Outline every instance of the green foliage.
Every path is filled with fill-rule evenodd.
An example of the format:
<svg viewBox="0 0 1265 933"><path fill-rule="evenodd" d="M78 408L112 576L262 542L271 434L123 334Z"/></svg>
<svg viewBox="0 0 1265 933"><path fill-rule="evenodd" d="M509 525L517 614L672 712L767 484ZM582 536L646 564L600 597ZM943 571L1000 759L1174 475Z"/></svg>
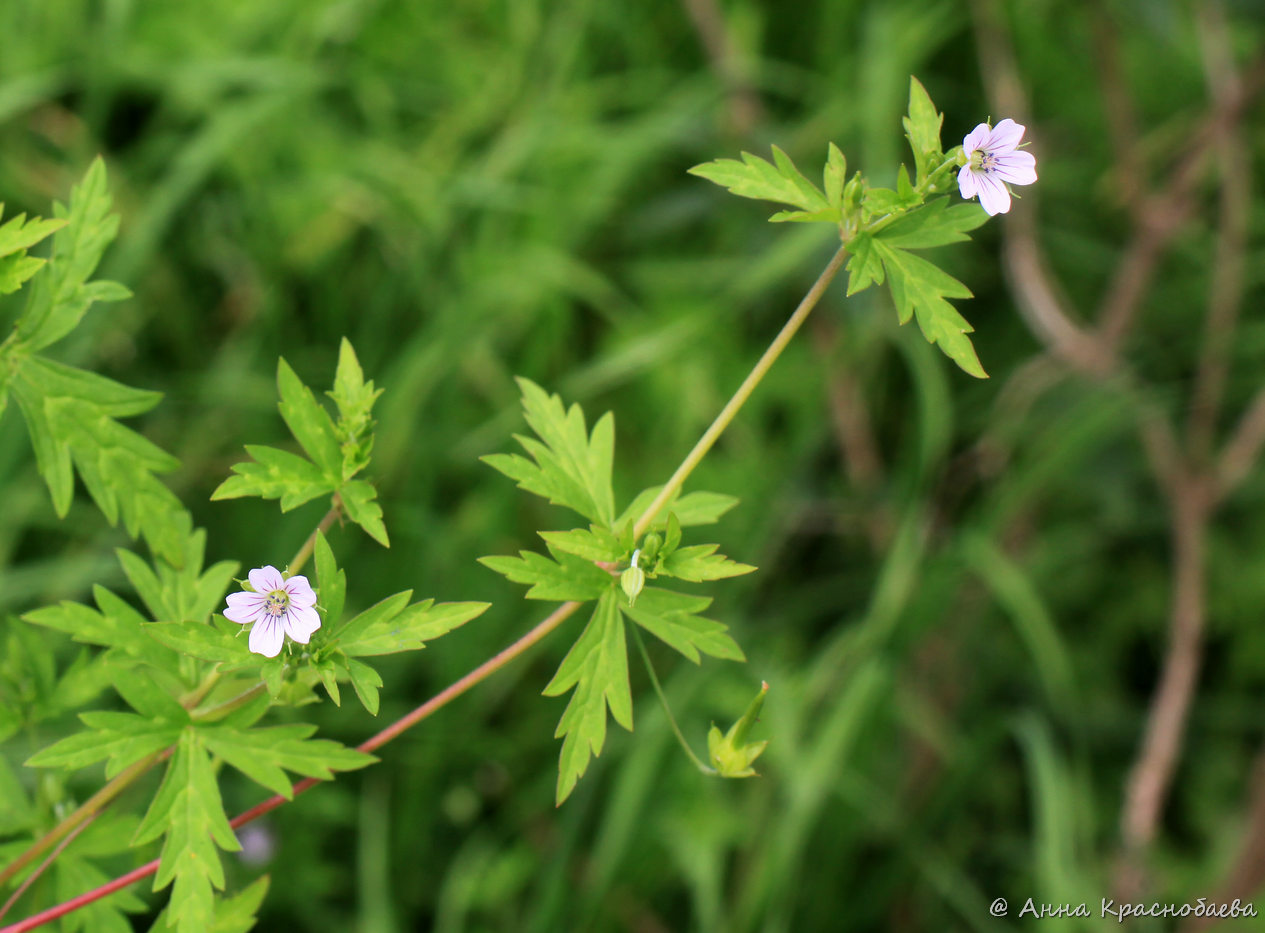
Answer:
<svg viewBox="0 0 1265 933"><path fill-rule="evenodd" d="M747 743L746 738L752 726L758 721L768 690L768 683L762 683L760 691L750 704L740 719L724 734L713 723L708 734L709 757L713 766L721 776L729 778L742 778L755 776L756 772L752 766L768 745L768 740Z"/></svg>
<svg viewBox="0 0 1265 933"><path fill-rule="evenodd" d="M558 395L550 395L533 382L519 377L525 418L540 440L516 435L516 439L534 459L530 461L520 455L492 454L481 459L516 482L519 487L559 505L572 509L593 522L609 526L615 517L611 478L614 449L614 420L610 412L597 421L589 435L581 409L574 403L568 411Z"/></svg>
<svg viewBox="0 0 1265 933"><path fill-rule="evenodd" d="M802 174L782 149L773 145L774 164L747 152L741 154L743 160L721 159L692 167L689 172L722 186L738 196L793 205L800 209L793 211L781 211L770 217L770 221L827 222L838 224L841 220L840 203L842 192L842 177L846 171L846 161L835 146L829 150L825 181L831 196L827 196Z"/></svg>
<svg viewBox="0 0 1265 933"><path fill-rule="evenodd" d="M484 556L479 562L516 583L528 585L527 599L585 602L598 601L593 615L544 692L552 697L574 691L554 735L563 739L556 792L557 804L563 803L605 744L607 707L620 725L632 730L632 711L624 623L625 615L698 664L701 652L723 659L746 660L724 625L698 616L712 601L643 586L647 577L667 576L695 582L738 576L756 569L716 553L718 545L680 546L683 527L714 523L738 501L732 497L706 492L673 495L639 548L633 538L632 527L663 487L646 489L616 518L611 479L614 438L613 416L607 412L589 435L580 405L566 409L561 399L525 379L519 379L525 416L539 438L515 436L536 462L517 455L490 455L483 460L518 482L520 487L593 520L589 527L540 533L549 554L523 550L516 556Z"/></svg>
<svg viewBox="0 0 1265 933"><path fill-rule="evenodd" d="M27 255L27 250L48 236L65 226L67 220L58 218L46 220L36 217L27 220L25 214L19 214L0 226L0 294L10 294L16 291L44 265L47 260ZM0 216L3 216L3 204L0 204Z"/></svg>
<svg viewBox="0 0 1265 933"><path fill-rule="evenodd" d="M630 731L633 727L632 702L628 679L626 637L615 591L609 588L597 602L597 606L584 631L563 660L553 678L543 691L546 696L559 696L570 690L574 691L555 732L555 737L564 738L560 755L556 799L559 805L569 796L579 778L585 773L592 755L600 755L605 742L607 706L618 723Z"/></svg>
<svg viewBox="0 0 1265 933"><path fill-rule="evenodd" d="M168 926L182 933L202 933L210 927L214 912L214 889L223 889L226 882L217 848L236 852L240 847L226 817L211 759L198 730L187 728L182 731L160 787L135 834L133 843L139 845L164 837L159 867L154 883L155 892L174 883L168 909Z"/></svg>
<svg viewBox="0 0 1265 933"><path fill-rule="evenodd" d="M372 407L381 390L364 381L363 372L350 343L343 338L333 388L327 393L335 404L339 418L335 421L283 358L278 362L277 381L280 414L307 457L270 447L248 444L246 450L253 460L233 465L233 473L212 493L213 500L252 496L279 500L283 513L322 495L332 495L348 516L384 547L390 544L373 485L353 478L368 465L373 442Z"/></svg>

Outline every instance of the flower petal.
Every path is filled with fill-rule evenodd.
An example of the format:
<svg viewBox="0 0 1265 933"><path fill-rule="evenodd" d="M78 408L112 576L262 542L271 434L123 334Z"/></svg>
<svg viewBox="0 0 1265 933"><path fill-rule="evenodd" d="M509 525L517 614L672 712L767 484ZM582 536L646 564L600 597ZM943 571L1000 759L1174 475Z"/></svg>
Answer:
<svg viewBox="0 0 1265 933"><path fill-rule="evenodd" d="M958 177L958 181L961 196L966 199L974 198L978 191L978 183L977 174L969 164L961 168Z"/></svg>
<svg viewBox="0 0 1265 933"><path fill-rule="evenodd" d="M986 212L991 216L1008 212L1011 205L1011 194L1004 184L993 175L981 175L979 179L979 199Z"/></svg>
<svg viewBox="0 0 1265 933"><path fill-rule="evenodd" d="M991 131L987 143L984 147L990 152L997 153L1013 151L1019 144L1024 134L1026 127L1016 123L1013 119L1007 118L998 123Z"/></svg>
<svg viewBox="0 0 1265 933"><path fill-rule="evenodd" d="M983 143L990 138L990 128L987 123L980 123L963 139L963 148L965 153L968 158L975 151L981 148Z"/></svg>
<svg viewBox="0 0 1265 933"><path fill-rule="evenodd" d="M260 594L248 592L237 592L226 596L227 607L222 613L226 619L241 624L247 624L255 620L262 611L266 596Z"/></svg>
<svg viewBox="0 0 1265 933"><path fill-rule="evenodd" d="M282 621L278 618L265 616L256 623L249 633L249 651L271 658L279 654L284 643L284 631Z"/></svg>
<svg viewBox="0 0 1265 933"><path fill-rule="evenodd" d="M296 575L285 581L285 589L289 596L292 603L305 607L315 606L317 598L306 576Z"/></svg>
<svg viewBox="0 0 1265 933"><path fill-rule="evenodd" d="M314 608L296 606L292 605L285 615L285 627L287 634L295 641L302 644L307 644L312 634L322 626L319 614Z"/></svg>
<svg viewBox="0 0 1265 933"><path fill-rule="evenodd" d="M1037 179L1037 174L1035 168L1035 158L1031 153L1024 151L1016 151L996 157L996 175L1003 181L1018 185L1026 185L1034 183Z"/></svg>
<svg viewBox="0 0 1265 933"><path fill-rule="evenodd" d="M248 577L251 586L256 592L265 594L283 588L284 580L281 573L274 567L269 565L262 568L254 569L249 572Z"/></svg>

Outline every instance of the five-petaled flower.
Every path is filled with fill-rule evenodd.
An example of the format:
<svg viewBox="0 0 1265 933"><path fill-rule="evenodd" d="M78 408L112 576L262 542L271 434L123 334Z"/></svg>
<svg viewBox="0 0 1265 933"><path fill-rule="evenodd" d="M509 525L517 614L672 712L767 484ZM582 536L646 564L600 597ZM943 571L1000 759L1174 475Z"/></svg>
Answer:
<svg viewBox="0 0 1265 933"><path fill-rule="evenodd" d="M286 635L298 643L307 644L311 636L322 624L315 606L316 597L306 577L301 575L284 578L281 572L271 565L249 571L248 579L252 590L227 595L227 607L222 614L229 620L243 625L255 623L249 635L250 651L273 658L280 653Z"/></svg>
<svg viewBox="0 0 1265 933"><path fill-rule="evenodd" d="M989 216L1007 212L1011 205L1011 194L1006 184L1027 185L1036 181L1035 158L1032 154L1017 148L1026 128L1008 118L991 127L986 123L981 123L964 138L963 149L967 162L959 172L958 179L961 197L969 199L978 195L981 204Z"/></svg>

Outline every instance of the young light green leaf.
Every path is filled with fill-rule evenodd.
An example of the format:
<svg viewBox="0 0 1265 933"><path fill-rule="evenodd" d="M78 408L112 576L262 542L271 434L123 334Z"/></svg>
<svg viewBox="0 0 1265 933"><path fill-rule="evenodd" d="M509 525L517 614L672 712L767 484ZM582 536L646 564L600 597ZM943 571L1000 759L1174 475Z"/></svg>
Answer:
<svg viewBox="0 0 1265 933"><path fill-rule="evenodd" d="M35 216L28 221L25 214L20 214L0 226L0 294L11 294L43 267L46 260L26 255L27 249L66 225L65 219L44 220ZM0 214L4 206L0 205Z"/></svg>
<svg viewBox="0 0 1265 933"><path fill-rule="evenodd" d="M69 210L58 204L54 208L55 217L67 223L53 238L53 254L46 267L33 282L29 299L17 323L18 338L29 351L39 350L59 340L75 328L94 301L118 301L131 293L116 283L88 282L104 251L117 233L118 215L110 213L111 198L108 192L104 162L98 157L92 164L82 181L72 189Z"/></svg>
<svg viewBox="0 0 1265 933"><path fill-rule="evenodd" d="M27 357L11 371L9 383L26 420L40 472L48 486L56 513L64 518L73 496L72 462L87 489L110 524L116 524L120 515L130 536L143 536L152 550L174 564L179 564L184 539L191 531L191 518L173 493L154 475L176 468L178 461L114 419L144 412L157 401L158 395L128 388L110 380L37 357Z"/></svg>
<svg viewBox="0 0 1265 933"><path fill-rule="evenodd" d="M747 152L741 153L742 161L721 159L692 167L689 172L728 189L732 193L741 197L772 201L791 205L807 212L829 211L831 206L826 197L800 173L788 156L775 145L772 149L776 165Z"/></svg>
<svg viewBox="0 0 1265 933"><path fill-rule="evenodd" d="M309 388L305 386L282 357L278 362L277 383L280 400L278 407L287 425L306 453L331 483L337 485L342 479L342 462L337 433L326 409L318 402Z"/></svg>
<svg viewBox="0 0 1265 933"><path fill-rule="evenodd" d="M117 649L136 659L144 661L158 668L174 668L176 659L172 653L146 636L141 627L146 620L131 605L103 587L96 585L93 592L99 611L77 603L65 602L28 613L21 617L27 622L64 632L77 642Z"/></svg>
<svg viewBox="0 0 1265 933"><path fill-rule="evenodd" d="M239 631L235 632L225 627L233 624L226 621L211 624L189 621L170 623L146 623L141 627L153 639L182 655L220 663L227 666L225 670L241 665L254 665L259 659L250 653L246 639L234 636L245 630L240 626L233 626Z"/></svg>
<svg viewBox="0 0 1265 933"><path fill-rule="evenodd" d="M210 928L214 913L213 888L223 889L225 880L217 848L235 852L240 848L226 817L211 761L196 729L190 727L183 730L161 785L133 839L134 846L165 836L153 890L160 890L175 881L168 909L171 925L181 933L203 933Z"/></svg>
<svg viewBox="0 0 1265 933"><path fill-rule="evenodd" d="M600 597L613 587L613 579L611 575L591 562L551 548L554 559L535 552L520 551L520 557L494 556L480 558L480 563L505 576L513 582L532 585L526 595L527 599L586 601Z"/></svg>
<svg viewBox="0 0 1265 933"><path fill-rule="evenodd" d="M27 767L56 768L76 770L101 760L110 759L110 766L106 773L110 777L137 761L174 744L179 738L181 727L167 722L152 721L144 716L119 712L87 712L79 716L89 728L85 731L75 733L44 749L27 760Z"/></svg>
<svg viewBox="0 0 1265 933"><path fill-rule="evenodd" d="M874 248L874 240L870 234L862 233L854 237L847 245L851 255L847 267L850 275L846 292L848 298L874 284L883 284L885 277L881 258Z"/></svg>
<svg viewBox="0 0 1265 933"><path fill-rule="evenodd" d="M622 611L642 627L695 663L700 663L700 652L720 659L744 661L745 656L724 625L698 615L711 604L712 599L682 594L650 586L643 591L635 606L623 606Z"/></svg>
<svg viewBox="0 0 1265 933"><path fill-rule="evenodd" d="M969 240L967 232L981 226L988 218L988 214L976 203L966 203L949 207L949 198L936 198L922 207L912 211L875 233L874 237L889 246L910 249L928 248Z"/></svg>
<svg viewBox="0 0 1265 933"><path fill-rule="evenodd" d="M535 462L519 455L494 454L481 458L488 464L517 482L519 487L559 505L570 508L596 523L609 526L614 518L613 492L611 486L614 440L614 417L608 413L597 421L590 436L581 407L575 404L566 410L560 397L548 393L530 380L519 378L524 414L529 425L540 440L515 435Z"/></svg>
<svg viewBox="0 0 1265 933"><path fill-rule="evenodd" d="M269 877L265 875L237 894L216 900L213 907L214 919L207 933L249 933L256 925L256 915L266 895L269 885ZM168 912L166 908L159 913L148 933L165 933L169 929ZM89 890L91 886L77 885L76 891ZM129 927L119 933L130 932Z"/></svg>
<svg viewBox="0 0 1265 933"><path fill-rule="evenodd" d="M966 372L979 378L987 378L967 334L974 330L945 299L951 297L964 298L972 296L968 288L933 264L907 251L893 247L880 240L874 240L874 249L881 256L888 275L893 297L902 323L906 323L912 315L916 315L919 326L928 341L937 345Z"/></svg>
<svg viewBox="0 0 1265 933"><path fill-rule="evenodd" d="M661 572L667 575L691 582L699 582L727 578L753 572L756 567L736 562L722 555L716 554L719 545L711 544L676 549L670 552L662 563Z"/></svg>
<svg viewBox="0 0 1265 933"><path fill-rule="evenodd" d="M428 643L484 613L491 604L476 602L444 603L435 604L431 599L410 606L393 616L384 616L369 625L358 626L349 634L339 635L338 644L349 658L382 655L421 649Z"/></svg>
<svg viewBox="0 0 1265 933"><path fill-rule="evenodd" d="M629 731L633 729L632 706L627 666L625 633L615 590L610 588L601 598L587 627L564 659L554 677L543 692L548 696L557 696L575 688L554 736L563 738L555 802L560 804L569 796L579 778L585 773L591 756L600 755L605 742L607 706L617 722Z"/></svg>
<svg viewBox="0 0 1265 933"><path fill-rule="evenodd" d="M589 561L615 561L623 552L623 547L617 536L610 530L598 525L593 525L588 529L575 529L563 532L543 532L539 533L552 550L568 553Z"/></svg>
<svg viewBox="0 0 1265 933"><path fill-rule="evenodd" d="M383 512L376 498L377 493L373 486L362 480L352 480L341 487L339 494L348 517L385 548L390 546L388 534L383 521Z"/></svg>
<svg viewBox="0 0 1265 933"><path fill-rule="evenodd" d="M358 769L373 763L376 758L331 740L310 738L317 728L303 723L243 731L220 726L204 726L199 728L200 737L207 749L262 786L289 799L294 791L285 770L321 780L331 780L333 772Z"/></svg>
<svg viewBox="0 0 1265 933"><path fill-rule="evenodd" d="M682 528L716 523L725 514L737 505L739 500L735 497L718 493L700 491L672 497L659 512L648 531L662 531L666 526L669 514L674 514ZM653 486L642 491L614 523L614 529L621 529L631 522L635 522L652 503L661 490L662 486Z"/></svg>
<svg viewBox="0 0 1265 933"><path fill-rule="evenodd" d="M261 445L246 445L245 449L255 462L240 462L230 467L235 475L224 480L211 495L212 501L250 496L266 499L279 499L281 511L286 512L322 495L331 493L336 485L313 464L304 458L289 452Z"/></svg>
<svg viewBox="0 0 1265 933"><path fill-rule="evenodd" d="M349 479L367 464L372 441L372 407L381 390L375 389L373 381L365 382L361 366L349 341L344 337L340 345L340 351L333 389L326 394L336 403L339 415L336 427L343 458L343 480Z"/></svg>
<svg viewBox="0 0 1265 933"><path fill-rule="evenodd" d="M177 568L162 560L155 560L152 566L137 555L124 549L116 549L116 554L127 576L153 618L160 621L205 621L215 610L223 605L221 601L239 566L235 561L220 561L203 572L206 533L204 529L197 529L185 539L181 562Z"/></svg>

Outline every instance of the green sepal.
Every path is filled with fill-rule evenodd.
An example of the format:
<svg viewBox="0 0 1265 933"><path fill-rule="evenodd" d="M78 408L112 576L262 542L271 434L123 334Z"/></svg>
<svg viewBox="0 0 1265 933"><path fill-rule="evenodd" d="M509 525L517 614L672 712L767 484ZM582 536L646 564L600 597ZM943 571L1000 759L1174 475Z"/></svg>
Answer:
<svg viewBox="0 0 1265 933"><path fill-rule="evenodd" d="M760 691L750 704L742 717L724 735L713 723L708 734L709 757L712 765L721 777L742 778L758 776L752 765L768 745L768 740L752 743L745 742L750 729L757 721L768 691L768 684L762 682Z"/></svg>

